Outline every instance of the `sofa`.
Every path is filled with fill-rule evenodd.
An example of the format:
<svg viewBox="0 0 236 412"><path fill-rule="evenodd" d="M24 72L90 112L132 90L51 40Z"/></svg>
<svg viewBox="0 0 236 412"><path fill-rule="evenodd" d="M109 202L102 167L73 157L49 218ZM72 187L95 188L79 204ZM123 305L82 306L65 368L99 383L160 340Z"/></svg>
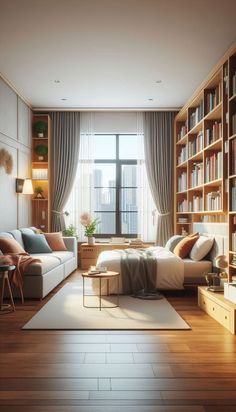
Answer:
<svg viewBox="0 0 236 412"><path fill-rule="evenodd" d="M37 298L42 299L77 268L77 242L75 237L63 237L63 238L67 251L54 251L50 253L37 253L31 254L31 256L40 259L41 263L33 263L28 266L24 276L23 292L25 298ZM26 228L18 229L7 232L0 232L0 238L4 238L15 239L24 249L24 245L22 237L22 233L31 234L35 234L35 228ZM13 287L13 293L15 297L20 297L19 289Z"/></svg>

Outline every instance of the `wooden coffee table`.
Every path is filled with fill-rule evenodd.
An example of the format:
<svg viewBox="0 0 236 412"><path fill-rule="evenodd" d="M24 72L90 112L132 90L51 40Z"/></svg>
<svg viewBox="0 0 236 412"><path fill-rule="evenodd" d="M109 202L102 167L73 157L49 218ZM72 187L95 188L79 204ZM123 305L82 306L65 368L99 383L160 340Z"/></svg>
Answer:
<svg viewBox="0 0 236 412"><path fill-rule="evenodd" d="M106 271L108 272L103 272L96 274L92 274L88 272L82 273L83 283L83 306L89 308L99 308L100 310L103 308L114 308L119 306L119 278L120 274L118 272ZM102 295L105 296L109 296L109 280L113 278L117 278L117 288L116 301L116 305L108 306L102 306L102 300L101 283L104 278L107 282L107 295ZM99 279L99 295L89 295L85 294L85 280L86 278L93 279ZM85 305L85 297L89 297L87 296L98 296L99 298L99 306L91 306Z"/></svg>

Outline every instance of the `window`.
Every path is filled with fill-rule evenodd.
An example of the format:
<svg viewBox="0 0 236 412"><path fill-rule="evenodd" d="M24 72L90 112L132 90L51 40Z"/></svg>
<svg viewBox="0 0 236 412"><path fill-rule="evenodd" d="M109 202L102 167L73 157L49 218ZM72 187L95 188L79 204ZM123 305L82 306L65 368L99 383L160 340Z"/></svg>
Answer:
<svg viewBox="0 0 236 412"><path fill-rule="evenodd" d="M93 214L101 220L97 233L98 237L117 236L133 237L137 236L138 230L137 183L137 161L139 157L138 148L139 147L138 140L140 137L136 135L124 135L119 134L115 135L94 135L94 159L93 182L94 187L93 206Z"/></svg>

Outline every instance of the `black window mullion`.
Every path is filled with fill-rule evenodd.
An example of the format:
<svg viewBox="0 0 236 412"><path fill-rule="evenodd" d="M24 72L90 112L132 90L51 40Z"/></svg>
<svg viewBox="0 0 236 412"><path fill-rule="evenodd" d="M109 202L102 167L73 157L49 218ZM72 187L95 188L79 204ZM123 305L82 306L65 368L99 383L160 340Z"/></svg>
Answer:
<svg viewBox="0 0 236 412"><path fill-rule="evenodd" d="M121 233L121 227L120 208L120 196L121 176L121 168L119 162L119 135L116 135L116 234L119 236Z"/></svg>

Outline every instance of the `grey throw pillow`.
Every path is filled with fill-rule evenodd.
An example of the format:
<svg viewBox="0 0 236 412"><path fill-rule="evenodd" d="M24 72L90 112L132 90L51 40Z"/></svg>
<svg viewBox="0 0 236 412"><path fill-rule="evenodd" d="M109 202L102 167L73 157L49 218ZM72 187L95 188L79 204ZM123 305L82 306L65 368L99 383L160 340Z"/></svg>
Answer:
<svg viewBox="0 0 236 412"><path fill-rule="evenodd" d="M174 251L174 249L177 245L184 237L185 236L179 235L175 235L171 237L167 242L165 246L166 249L172 252Z"/></svg>
<svg viewBox="0 0 236 412"><path fill-rule="evenodd" d="M26 251L31 254L40 253L52 253L52 249L49 246L44 235L42 234L34 234L22 233L23 243L24 241L24 246Z"/></svg>

